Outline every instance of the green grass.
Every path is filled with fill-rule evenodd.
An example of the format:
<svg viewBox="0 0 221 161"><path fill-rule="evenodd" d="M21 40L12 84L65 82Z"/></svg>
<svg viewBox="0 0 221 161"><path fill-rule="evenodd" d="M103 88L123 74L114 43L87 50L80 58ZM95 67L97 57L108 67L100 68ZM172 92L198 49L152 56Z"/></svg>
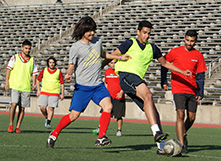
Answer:
<svg viewBox="0 0 221 161"><path fill-rule="evenodd" d="M5 160L12 161L16 160L39 161L59 161L63 160L80 161L208 161L221 161L221 129L209 128L204 128L192 127L188 133L189 149L189 153L181 157L173 157L161 156L156 154L156 146L153 142L153 137L150 130L150 126L147 124L131 123L124 123L123 126L122 137L115 136L116 132L116 122L111 122L108 130L107 135L112 141L111 145L107 147L95 147L94 144L97 138L97 135L92 134L92 130L97 127L99 121L83 120L78 120L71 124L61 132L57 141L54 149L46 149L46 141L51 130L45 129L44 126L44 117L37 117L25 116L21 127L22 133L18 135L14 133L10 134L6 132L8 125L9 115L0 115L1 119L0 124L0 161ZM176 138L175 126L163 125L163 128L165 132L169 133L169 138ZM60 119L61 118L54 118L52 122L52 127L56 126Z"/></svg>

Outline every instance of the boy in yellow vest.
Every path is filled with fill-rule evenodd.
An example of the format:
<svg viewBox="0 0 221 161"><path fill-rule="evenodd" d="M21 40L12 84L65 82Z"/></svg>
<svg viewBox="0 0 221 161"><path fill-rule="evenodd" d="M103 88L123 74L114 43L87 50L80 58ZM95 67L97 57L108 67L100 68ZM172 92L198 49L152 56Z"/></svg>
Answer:
<svg viewBox="0 0 221 161"><path fill-rule="evenodd" d="M8 132L11 133L13 132L13 122L15 114L16 107L18 104L19 108L16 129L15 128L15 133L21 133L20 126L22 122L24 116L25 110L26 107L30 107L30 103L31 81L31 74L33 82L32 87L33 85L32 91L36 88L35 78L36 80L36 74L38 74L37 67L35 63L34 58L30 56L31 46L31 42L27 40L25 40L22 44L21 50L22 52L11 57L7 67L5 85L5 91L7 91L9 87L10 89L11 87L11 106L9 112L10 121L8 129Z"/></svg>
<svg viewBox="0 0 221 161"><path fill-rule="evenodd" d="M59 95L61 100L65 99L64 98L64 81L63 76L61 72L58 68L54 67L56 66L56 59L53 57L49 57L47 60L47 68L44 68L39 74L37 78L37 96L39 96L39 105L42 113L46 119L45 122L45 128L50 128L50 124L53 117L55 107L58 107L59 97ZM40 91L40 88L40 82L42 82L42 87ZM60 91L61 91L61 95L60 95ZM47 109L48 106L48 111Z"/></svg>
<svg viewBox="0 0 221 161"><path fill-rule="evenodd" d="M124 42L111 54L107 54L104 56L107 60L114 55L119 56L118 61L115 65L115 72L119 75L120 85L122 89L139 107L143 111L144 111L147 118L151 127L152 132L154 137L154 141L157 142L157 154L165 155L165 153L163 149L164 145L164 139L166 139L168 134L163 133L161 126L159 115L155 105L154 104L152 94L149 89L146 82L143 79L145 75L150 63L151 63L152 59L157 59L161 65L167 68L182 74L186 76L191 76L192 73L188 70L184 71L178 68L172 64L166 61L161 52L159 48L154 44L149 43L148 39L151 33L152 25L149 21L142 21L138 24L137 35L137 39L133 38L129 39ZM122 58L125 54L129 55L132 58L127 60L122 60Z"/></svg>

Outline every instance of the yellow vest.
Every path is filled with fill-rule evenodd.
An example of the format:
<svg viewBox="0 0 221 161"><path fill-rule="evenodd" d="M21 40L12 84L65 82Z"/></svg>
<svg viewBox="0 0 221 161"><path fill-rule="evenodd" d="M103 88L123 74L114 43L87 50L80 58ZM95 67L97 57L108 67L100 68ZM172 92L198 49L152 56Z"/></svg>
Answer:
<svg viewBox="0 0 221 161"><path fill-rule="evenodd" d="M33 71L34 61L33 57L29 57L31 58L27 62L23 63L18 54L15 54L15 62L13 68L10 72L9 81L9 88L23 92L31 92L31 76Z"/></svg>
<svg viewBox="0 0 221 161"><path fill-rule="evenodd" d="M41 92L53 93L57 93L60 94L60 79L59 81L60 70L58 69L52 74L48 72L48 68L45 68L43 73L42 84Z"/></svg>
<svg viewBox="0 0 221 161"><path fill-rule="evenodd" d="M131 59L125 60L118 60L116 64L115 65L115 71L118 76L118 72L125 72L132 73L137 75L142 79L143 79L150 64L153 58L153 50L151 44L147 42L145 47L144 50L141 49L135 38L131 38L131 39L133 42L133 43L129 49L125 54L127 54L131 56ZM124 54L123 52L122 54Z"/></svg>

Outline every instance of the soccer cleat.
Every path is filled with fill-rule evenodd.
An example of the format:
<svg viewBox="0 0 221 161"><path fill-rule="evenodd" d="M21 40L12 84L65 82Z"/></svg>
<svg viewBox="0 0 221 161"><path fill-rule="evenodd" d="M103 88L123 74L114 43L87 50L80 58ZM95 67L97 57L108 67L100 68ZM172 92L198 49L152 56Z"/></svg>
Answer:
<svg viewBox="0 0 221 161"><path fill-rule="evenodd" d="M157 142L159 142L160 144L161 141L166 139L168 135L167 133L162 133L161 131L157 131L154 137L154 141Z"/></svg>
<svg viewBox="0 0 221 161"><path fill-rule="evenodd" d="M98 135L99 133L99 128L95 129L91 132L93 132L93 134Z"/></svg>
<svg viewBox="0 0 221 161"><path fill-rule="evenodd" d="M15 133L21 133L21 132L20 128L16 128L15 131Z"/></svg>
<svg viewBox="0 0 221 161"><path fill-rule="evenodd" d="M188 153L187 148L184 144L182 147L182 152L180 153L184 154Z"/></svg>
<svg viewBox="0 0 221 161"><path fill-rule="evenodd" d="M187 152L188 142L187 138L187 134L185 133L183 137L184 141L184 145L186 149L186 153Z"/></svg>
<svg viewBox="0 0 221 161"><path fill-rule="evenodd" d="M13 125L9 125L8 128L7 132L9 133L13 133Z"/></svg>
<svg viewBox="0 0 221 161"><path fill-rule="evenodd" d="M164 150L162 149L158 149L157 152L157 154L161 155L165 155L166 154Z"/></svg>
<svg viewBox="0 0 221 161"><path fill-rule="evenodd" d="M122 134L120 130L118 130L116 134L116 136L122 136Z"/></svg>
<svg viewBox="0 0 221 161"><path fill-rule="evenodd" d="M95 143L95 146L107 146L111 144L112 143L110 139L109 139L105 136L102 137L97 139Z"/></svg>
<svg viewBox="0 0 221 161"><path fill-rule="evenodd" d="M56 137L52 135L51 134L50 132L46 145L47 148L53 148L56 140Z"/></svg>

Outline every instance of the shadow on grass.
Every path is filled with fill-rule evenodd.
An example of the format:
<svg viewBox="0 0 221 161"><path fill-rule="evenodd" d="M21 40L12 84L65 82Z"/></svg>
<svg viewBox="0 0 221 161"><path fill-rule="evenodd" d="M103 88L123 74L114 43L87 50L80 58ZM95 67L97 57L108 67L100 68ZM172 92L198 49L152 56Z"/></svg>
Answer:
<svg viewBox="0 0 221 161"><path fill-rule="evenodd" d="M188 148L188 152L194 152L208 150L220 150L221 148L221 146L217 145L197 145L195 146L188 146L189 150Z"/></svg>

